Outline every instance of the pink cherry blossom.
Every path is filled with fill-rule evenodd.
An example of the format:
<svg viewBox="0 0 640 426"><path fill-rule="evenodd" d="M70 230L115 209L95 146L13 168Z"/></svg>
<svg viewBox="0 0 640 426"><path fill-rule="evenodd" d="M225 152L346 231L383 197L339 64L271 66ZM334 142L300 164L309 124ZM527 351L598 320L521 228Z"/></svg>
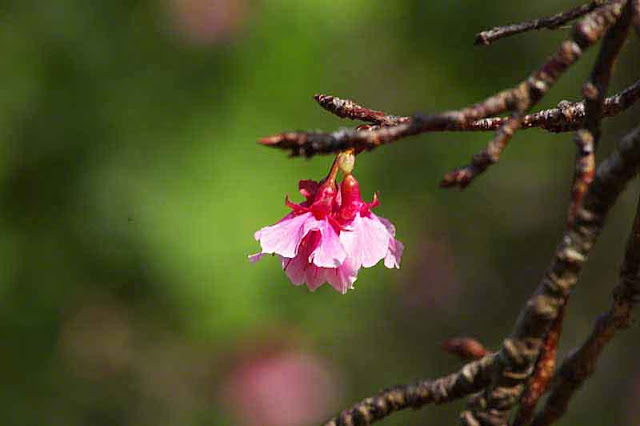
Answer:
<svg viewBox="0 0 640 426"><path fill-rule="evenodd" d="M254 263L266 254L275 254L280 257L282 266L290 280L296 285L306 284L309 289L313 291L326 282L336 290L344 294L351 288L356 280L358 271L361 267L372 267L384 258L385 267L398 269L404 246L395 239L395 229L389 221L372 213L371 209L380 204L376 196L371 204L363 202L360 195L359 184L350 173L344 178L339 191L332 176L319 183L308 180L300 181L299 188L306 201L300 204L294 204L287 199L285 204L293 210L277 223L261 229L255 233L255 239L261 243L261 252L248 258Z"/></svg>

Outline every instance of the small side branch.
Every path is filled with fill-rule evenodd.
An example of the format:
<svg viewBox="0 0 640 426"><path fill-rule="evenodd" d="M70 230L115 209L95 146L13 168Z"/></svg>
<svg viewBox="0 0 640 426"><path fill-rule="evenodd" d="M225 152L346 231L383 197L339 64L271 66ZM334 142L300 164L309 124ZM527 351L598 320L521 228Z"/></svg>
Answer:
<svg viewBox="0 0 640 426"><path fill-rule="evenodd" d="M613 67L622 46L627 37L631 14L631 3L628 1L620 17L604 37L601 48L589 79L583 86L583 94L585 98L585 117L584 128L577 132L574 139L577 147L576 162L570 207L568 217L568 223L572 222L579 206L593 178L595 171L595 153L601 134L601 121L603 114L605 97L607 92Z"/></svg>
<svg viewBox="0 0 640 426"><path fill-rule="evenodd" d="M534 30L547 29L553 30L558 28L565 24L581 17L597 8L605 3L603 0L595 0L587 4L576 7L567 11L561 12L551 16L514 24L498 27L478 33L475 37L475 44L487 46L500 39L514 35Z"/></svg>
<svg viewBox="0 0 640 426"><path fill-rule="evenodd" d="M387 114L383 112L370 109L362 106L348 99L342 99L329 95L317 94L313 97L321 107L339 117L362 121L376 125L383 126L390 126L408 122L411 119L408 117L400 117Z"/></svg>
<svg viewBox="0 0 640 426"><path fill-rule="evenodd" d="M621 270L619 283L613 291L613 300L608 312L600 316L587 340L563 362L554 380L549 398L543 408L533 421L532 426L547 426L553 423L564 414L572 397L582 385L593 373L601 352L617 332L628 327L630 323L632 310L640 301L640 198L639 200L635 220L627 244L625 256Z"/></svg>
<svg viewBox="0 0 640 426"><path fill-rule="evenodd" d="M326 422L323 426L365 426L382 419L394 412L409 408L416 409L431 403L439 404L452 401L477 392L488 384L495 362L495 355L488 355L481 359L465 365L460 371L439 379L422 381L412 385L401 385L383 391L376 396L370 397L343 411L336 417Z"/></svg>
<svg viewBox="0 0 640 426"><path fill-rule="evenodd" d="M453 187L466 188L472 181L477 176L482 173L491 165L498 162L501 154L514 134L522 125L523 118L522 113L516 113L506 120L502 126L498 128L496 135L488 144L486 148L473 156L471 160L470 164L447 173L440 183L440 186L446 188Z"/></svg>

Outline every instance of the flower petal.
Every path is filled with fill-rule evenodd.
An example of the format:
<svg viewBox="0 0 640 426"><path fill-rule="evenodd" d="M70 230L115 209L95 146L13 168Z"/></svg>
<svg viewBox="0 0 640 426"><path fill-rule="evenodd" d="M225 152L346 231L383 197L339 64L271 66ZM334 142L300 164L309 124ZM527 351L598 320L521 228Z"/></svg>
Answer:
<svg viewBox="0 0 640 426"><path fill-rule="evenodd" d="M319 221L317 230L320 231L321 238L317 246L309 256L309 261L319 267L334 268L340 266L346 258L347 254L341 242L338 234L328 220Z"/></svg>
<svg viewBox="0 0 640 426"><path fill-rule="evenodd" d="M394 225L387 219L383 217L378 216L372 213L370 213L371 217L372 217L380 221L387 229L390 234L390 235L395 237L396 234L396 230Z"/></svg>
<svg viewBox="0 0 640 426"><path fill-rule="evenodd" d="M305 271L308 263L305 257L299 255L293 258L287 258L281 257L281 260L283 269L291 281L295 285L302 285L305 281Z"/></svg>
<svg viewBox="0 0 640 426"><path fill-rule="evenodd" d="M307 287L312 291L314 291L326 282L325 273L325 268L320 268L313 264L309 263L306 269L306 273L305 275Z"/></svg>
<svg viewBox="0 0 640 426"><path fill-rule="evenodd" d="M316 221L311 212L307 212L300 215L288 215L277 223L271 226L264 227L255 233L255 238L260 241L262 252L266 254L270 254L275 253L287 258L291 258L295 257L299 244L308 231L306 223Z"/></svg>
<svg viewBox="0 0 640 426"><path fill-rule="evenodd" d="M392 238L384 224L373 215L363 217L357 214L350 226L350 230L345 231L340 233L340 239L349 255L352 259L356 268L362 267L372 267L386 256L389 248L389 239Z"/></svg>
<svg viewBox="0 0 640 426"><path fill-rule="evenodd" d="M285 258L281 257L282 262L282 266L288 276L295 285L300 285L306 282L306 278L307 270L311 265L308 260L311 253L317 246L321 237L319 231L311 231L302 240L298 248L298 252L294 258Z"/></svg>
<svg viewBox="0 0 640 426"><path fill-rule="evenodd" d="M387 255L385 256L384 263L385 267L390 268L400 268L400 263L404 248L404 245L399 241L392 237L389 241L389 249Z"/></svg>
<svg viewBox="0 0 640 426"><path fill-rule="evenodd" d="M340 293L345 294L347 290L353 288L353 283L357 280L358 267L357 269L349 257L343 262L343 264L336 268L326 269L325 274L326 279L332 287Z"/></svg>

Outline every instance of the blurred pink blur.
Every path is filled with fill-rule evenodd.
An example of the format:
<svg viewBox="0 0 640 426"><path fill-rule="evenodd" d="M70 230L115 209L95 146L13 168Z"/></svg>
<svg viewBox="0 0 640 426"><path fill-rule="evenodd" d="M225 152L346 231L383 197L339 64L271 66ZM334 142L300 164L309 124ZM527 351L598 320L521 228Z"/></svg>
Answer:
<svg viewBox="0 0 640 426"><path fill-rule="evenodd" d="M231 39L241 27L247 15L248 7L246 0L169 0L168 12L174 28L179 34L181 40L194 45L207 45L214 44Z"/></svg>
<svg viewBox="0 0 640 426"><path fill-rule="evenodd" d="M229 375L223 389L223 396L238 424L244 426L297 426L318 423L325 417L329 417L336 405L338 388L334 375L319 358L309 353L290 350L285 350L274 353L255 355L239 362Z"/></svg>

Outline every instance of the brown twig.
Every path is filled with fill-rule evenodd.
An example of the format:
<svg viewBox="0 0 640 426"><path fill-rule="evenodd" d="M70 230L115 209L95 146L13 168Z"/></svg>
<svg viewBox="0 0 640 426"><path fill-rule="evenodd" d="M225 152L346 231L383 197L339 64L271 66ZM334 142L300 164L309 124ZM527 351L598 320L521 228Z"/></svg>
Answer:
<svg viewBox="0 0 640 426"><path fill-rule="evenodd" d="M348 99L342 99L329 95L317 94L313 97L324 109L342 118L346 118L354 120L358 120L381 126L390 126L408 122L411 118L389 115L381 111L373 110L362 106Z"/></svg>
<svg viewBox="0 0 640 426"><path fill-rule="evenodd" d="M592 182L595 171L595 149L597 148L601 132L600 125L603 114L605 96L608 88L612 70L620 50L627 37L631 11L631 3L628 1L619 19L608 31L603 40L602 45L589 79L583 86L583 93L585 100L585 113L584 128L577 132L574 139L577 147L576 164L568 217L568 223L571 223L588 187Z"/></svg>
<svg viewBox="0 0 640 426"><path fill-rule="evenodd" d="M453 187L466 188L472 181L477 176L482 173L490 166L498 161L501 154L508 144L515 132L521 127L524 114L524 110L515 113L498 129L495 137L488 143L486 148L473 156L470 163L467 165L447 173L440 183L440 186L446 188Z"/></svg>
<svg viewBox="0 0 640 426"><path fill-rule="evenodd" d="M520 406L516 417L512 426L523 426L528 425L532 418L539 398L543 395L555 371L557 349L562 329L564 314L566 307L566 303L560 310L544 340L531 380L520 398Z"/></svg>
<svg viewBox="0 0 640 426"><path fill-rule="evenodd" d="M621 141L617 150L599 165L595 178L587 193L572 225L565 233L548 269L537 289L525 306L510 337L506 339L497 359L498 368L490 386L483 392L470 400L469 409L462 413L463 425L505 425L511 409L517 401L538 357L544 338L575 285L583 265L597 238L610 208L629 180L636 175L640 162L640 126Z"/></svg>
<svg viewBox="0 0 640 426"><path fill-rule="evenodd" d="M325 423L324 426L361 426L368 425L397 411L409 408L417 409L431 403L439 404L455 400L477 392L487 385L496 359L494 355L489 355L479 360L469 363L456 373L434 380L425 380L412 385L402 385L387 389L375 396L367 398L342 412Z"/></svg>
<svg viewBox="0 0 640 426"><path fill-rule="evenodd" d="M541 128L553 133L560 133L578 130L583 127L585 114L585 102L570 102L565 100L558 103L557 107L526 115L523 119L521 129ZM345 100L329 95L315 95L326 99L331 98L334 105L351 105L351 109L358 109L372 111L368 119L359 118L354 114L348 113L349 109L331 108L324 108L342 118L359 119L373 123L375 115L382 114L384 118L380 122L367 127L363 130L372 130L383 122L393 122L393 125L410 122L411 117L391 115L380 111L371 110L358 104L352 100ZM603 117L613 117L629 108L640 99L640 79L619 93L605 99L603 110ZM502 117L491 117L463 123L460 127L442 128L434 128L429 130L430 132L443 131L495 131L504 125L508 118Z"/></svg>
<svg viewBox="0 0 640 426"><path fill-rule="evenodd" d="M533 421L532 426L547 426L553 423L564 414L572 397L579 388L594 372L599 356L604 348L617 332L628 327L630 323L632 309L640 302L640 199L639 199L632 231L627 243L626 252L621 270L619 283L613 291L613 299L609 311L599 317L590 335L582 346L565 359L554 379L550 395L545 405Z"/></svg>
<svg viewBox="0 0 640 426"><path fill-rule="evenodd" d="M480 32L475 37L475 44L487 46L500 39L514 35L534 30L547 29L553 30L590 12L596 8L604 4L604 0L594 0L587 4L576 7L567 11L561 12L551 16L524 22L494 28Z"/></svg>

